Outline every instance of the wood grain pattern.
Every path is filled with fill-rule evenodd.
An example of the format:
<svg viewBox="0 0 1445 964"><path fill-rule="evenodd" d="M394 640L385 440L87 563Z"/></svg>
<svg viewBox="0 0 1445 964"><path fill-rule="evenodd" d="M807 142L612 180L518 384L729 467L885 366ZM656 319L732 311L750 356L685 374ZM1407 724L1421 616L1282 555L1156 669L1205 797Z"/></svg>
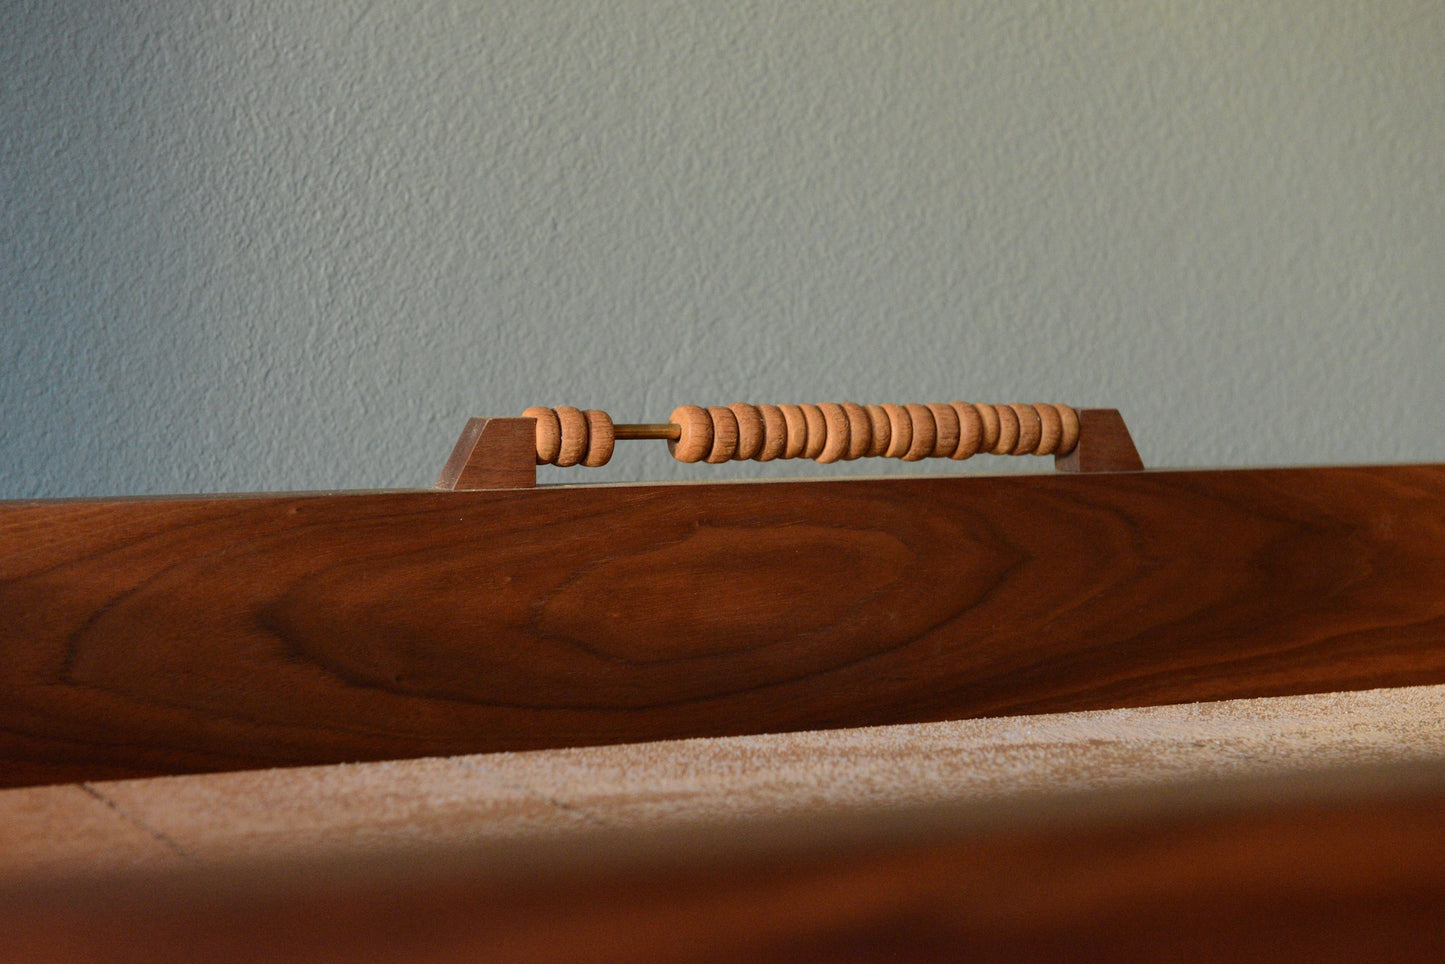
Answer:
<svg viewBox="0 0 1445 964"><path fill-rule="evenodd" d="M1189 783L1165 790L1047 798L986 808L887 808L636 833L599 833L542 844L416 850L334 862L277 861L164 875L134 873L40 887L0 883L0 925L7 961L344 961L764 961L953 960L1438 961L1445 952L1445 777L1438 766L1377 768L1314 779Z"/></svg>
<svg viewBox="0 0 1445 964"><path fill-rule="evenodd" d="M1445 682L1445 466L1420 466L622 486L18 503L0 504L0 780L4 785L901 722Z"/></svg>

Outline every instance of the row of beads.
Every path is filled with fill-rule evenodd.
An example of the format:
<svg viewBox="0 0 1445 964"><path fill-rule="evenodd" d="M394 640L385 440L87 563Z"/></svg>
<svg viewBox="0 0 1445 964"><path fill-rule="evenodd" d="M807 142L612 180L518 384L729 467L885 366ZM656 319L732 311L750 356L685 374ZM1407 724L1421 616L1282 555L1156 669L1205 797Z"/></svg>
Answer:
<svg viewBox="0 0 1445 964"><path fill-rule="evenodd" d="M537 464L553 464L566 467L580 464L591 467L603 466L610 460L615 444L614 422L606 412L598 410L582 410L569 406L545 407L535 406L525 409L523 416L537 419L536 438Z"/></svg>
<svg viewBox="0 0 1445 964"><path fill-rule="evenodd" d="M680 428L679 437L668 444L678 461L719 463L730 460L765 460L806 457L822 463L878 456L914 461L932 457L965 459L977 453L1063 455L1072 451L1078 441L1079 423L1075 409L1060 404L996 405L955 402L945 403L861 405L849 402L791 405L680 406L669 420Z"/></svg>

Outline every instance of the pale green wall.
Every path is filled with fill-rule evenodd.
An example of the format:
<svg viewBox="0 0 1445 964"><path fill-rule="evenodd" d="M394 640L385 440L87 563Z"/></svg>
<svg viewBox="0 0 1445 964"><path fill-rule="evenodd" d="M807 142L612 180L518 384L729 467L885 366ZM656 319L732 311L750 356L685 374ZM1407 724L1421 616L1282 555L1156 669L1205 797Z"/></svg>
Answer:
<svg viewBox="0 0 1445 964"><path fill-rule="evenodd" d="M1445 182L1445 3L1029 3L645 2L347 3L52 1L6 4L0 49L0 497L429 484L468 414L514 414L530 403L597 405L624 419L658 419L681 401L1058 400L1122 407L1149 462L1180 465L1445 459ZM594 479L701 475L634 446ZM742 471L796 474L798 463Z"/></svg>

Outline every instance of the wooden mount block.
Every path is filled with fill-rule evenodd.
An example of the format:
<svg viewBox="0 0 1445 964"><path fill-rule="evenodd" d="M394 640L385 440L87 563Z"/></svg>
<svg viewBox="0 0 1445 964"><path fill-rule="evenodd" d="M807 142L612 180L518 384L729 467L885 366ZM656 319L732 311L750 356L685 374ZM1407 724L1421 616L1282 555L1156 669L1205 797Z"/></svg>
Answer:
<svg viewBox="0 0 1445 964"><path fill-rule="evenodd" d="M1081 473L1142 471L1144 466L1127 427L1117 409L1079 409L1078 413L1080 424L1079 440L1072 452L1055 458L1055 467L1057 471Z"/></svg>
<svg viewBox="0 0 1445 964"><path fill-rule="evenodd" d="M534 487L536 483L536 421L532 418L486 418L474 417L469 419L442 471L436 488L451 490L467 490Z"/></svg>

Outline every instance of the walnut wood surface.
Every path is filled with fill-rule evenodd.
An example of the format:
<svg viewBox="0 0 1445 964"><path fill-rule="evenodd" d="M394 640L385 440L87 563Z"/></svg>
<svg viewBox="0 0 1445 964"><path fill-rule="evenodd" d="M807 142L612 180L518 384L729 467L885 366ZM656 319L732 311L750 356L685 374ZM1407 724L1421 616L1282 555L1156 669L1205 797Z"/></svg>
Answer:
<svg viewBox="0 0 1445 964"><path fill-rule="evenodd" d="M531 487L536 485L537 441L536 421L532 418L473 418L469 419L441 472L437 485L439 489L460 490Z"/></svg>
<svg viewBox="0 0 1445 964"><path fill-rule="evenodd" d="M1423 466L547 488L0 504L0 782L4 785L828 727L1445 682L1445 466Z"/></svg>
<svg viewBox="0 0 1445 964"><path fill-rule="evenodd" d="M1078 444L1065 455L1055 456L1056 470L1068 472L1117 472L1142 470L1144 465L1121 414L1116 409L1082 409L1077 412L1079 423Z"/></svg>
<svg viewBox="0 0 1445 964"><path fill-rule="evenodd" d="M0 925L7 961L576 961L1141 960L1438 961L1445 952L1445 777L1438 763L1240 782L1210 780L1153 791L1045 797L982 808L885 808L642 832L596 834L517 846L415 849L327 863L292 859L159 875L138 873L36 886L0 881Z"/></svg>

